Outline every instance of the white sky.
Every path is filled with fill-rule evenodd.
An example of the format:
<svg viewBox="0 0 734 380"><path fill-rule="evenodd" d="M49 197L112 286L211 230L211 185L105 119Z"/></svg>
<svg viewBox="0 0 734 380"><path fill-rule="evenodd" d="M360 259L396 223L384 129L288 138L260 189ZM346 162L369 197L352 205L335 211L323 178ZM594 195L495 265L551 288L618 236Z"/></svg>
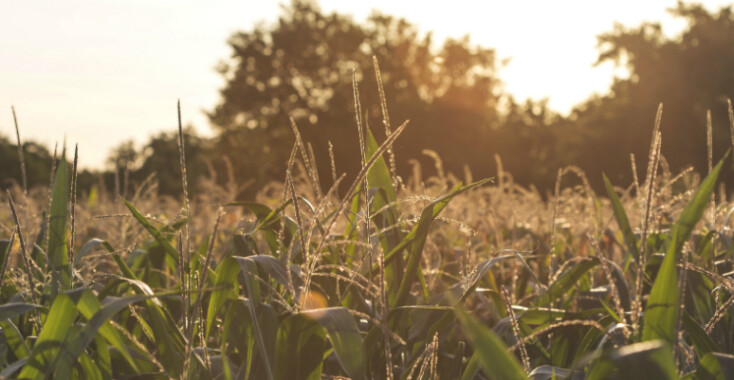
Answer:
<svg viewBox="0 0 734 380"><path fill-rule="evenodd" d="M72 1L0 0L0 135L14 136L10 104L14 105L18 114L22 138L35 140L52 147L54 142L80 143L80 165L89 168L102 168L109 149L124 140L133 139L141 144L158 131L176 129L176 99L182 100L184 123L192 123L203 135L212 133L203 111L211 108L218 102L218 90L225 83L213 69L217 62L231 54L225 41L233 31L251 29L258 22L274 22L280 13L280 1L232 0L193 1L183 0L78 0ZM664 9L675 6L676 0L617 0L611 1L555 0L478 1L458 0L376 0L368 1L320 0L323 10L353 14L358 21L364 20L372 9L407 18L425 32L433 29L436 41L470 34L473 42L496 49L499 58L511 58L510 64L499 72L508 90L518 99L549 97L551 108L565 113L594 92L603 93L609 86L615 71L610 65L592 67L597 56L595 35L611 30L615 20L634 27L644 20L660 20L667 35L682 29L682 22L673 21ZM716 10L728 1L711 0L703 2L709 10Z"/></svg>

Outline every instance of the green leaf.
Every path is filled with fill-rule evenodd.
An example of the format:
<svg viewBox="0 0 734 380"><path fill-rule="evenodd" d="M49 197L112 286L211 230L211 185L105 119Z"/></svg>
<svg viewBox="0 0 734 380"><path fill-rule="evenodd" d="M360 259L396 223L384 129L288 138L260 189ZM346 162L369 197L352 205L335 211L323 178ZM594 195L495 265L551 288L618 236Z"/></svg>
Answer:
<svg viewBox="0 0 734 380"><path fill-rule="evenodd" d="M545 292L541 294L536 303L537 306L543 306L564 295L570 290L574 288L581 277L600 263L599 259L595 257L586 257L562 273L557 279Z"/></svg>
<svg viewBox="0 0 734 380"><path fill-rule="evenodd" d="M75 255L73 265L74 268L77 268L79 263L81 259L93 251L94 248L101 246L109 253L115 252L113 248L107 241L97 238L93 238L82 246L79 251Z"/></svg>
<svg viewBox="0 0 734 380"><path fill-rule="evenodd" d="M90 289L81 289L66 293L72 300L75 304L78 311L91 323L92 318L97 314L102 307L100 302ZM105 321L102 325L98 327L99 333L108 343L118 350L132 368L137 370L137 365L130 355L119 333L109 322Z"/></svg>
<svg viewBox="0 0 734 380"><path fill-rule="evenodd" d="M14 323L9 320L0 321L0 327L4 336L6 344L7 344L11 351L17 358L22 359L28 357L31 351L20 332Z"/></svg>
<svg viewBox="0 0 734 380"><path fill-rule="evenodd" d="M246 353L240 366L240 370L244 372L244 378L249 380L253 364L255 340L253 335L247 330L251 330L252 322L249 317L250 299L238 298L228 303L228 307L225 316L220 339L224 348L228 347L236 349L240 352ZM222 353L226 352L223 348Z"/></svg>
<svg viewBox="0 0 734 380"><path fill-rule="evenodd" d="M126 200L122 200L131 212L136 220L144 227L165 251L166 253L177 261L178 261L179 257L179 253L171 244L168 238L167 238L146 219L131 203Z"/></svg>
<svg viewBox="0 0 734 380"><path fill-rule="evenodd" d="M718 347L701 326L686 313L685 313L682 320L685 331L693 343L694 347L699 358L703 358L707 353L719 351Z"/></svg>
<svg viewBox="0 0 734 380"><path fill-rule="evenodd" d="M255 338L263 363L268 379L274 380L273 369L273 362L274 358L268 346L267 342L269 342L267 330L262 324L258 314L258 309L264 305L260 305L261 300L260 285L256 277L259 273L256 262L248 257L233 257L239 264L244 276L244 285L250 301L247 304L254 331Z"/></svg>
<svg viewBox="0 0 734 380"><path fill-rule="evenodd" d="M353 317L347 308L340 307L315 309L302 312L302 314L315 320L324 328L334 350L336 356L344 371L354 380L366 379L366 354L363 341L358 328Z"/></svg>
<svg viewBox="0 0 734 380"><path fill-rule="evenodd" d="M612 208L618 225L623 234L628 249L635 259L638 260L640 255L635 236L630 224L626 213L618 196L614 190L606 174L603 174L603 178L608 196L611 202Z"/></svg>
<svg viewBox="0 0 734 380"><path fill-rule="evenodd" d="M150 287L145 283L139 280L118 255L111 255L126 278L120 278L132 285L132 287L140 295L150 296L151 298L146 299L146 310L155 340L156 347L161 357L161 361L170 375L176 378L182 371L184 349L183 336L178 328L176 324L164 310L163 305L157 298L151 297L155 295Z"/></svg>
<svg viewBox="0 0 734 380"><path fill-rule="evenodd" d="M367 173L366 180L369 193L365 195L369 206L371 220L376 226L378 238L383 252L390 252L403 238L398 225L399 213L396 203L397 197L392 178L384 157L379 156ZM392 302L396 297L396 293L404 272L404 265L402 256L398 256L385 265L384 272L387 285L388 299ZM369 161L379 149L379 145L366 124L366 138L364 163Z"/></svg>
<svg viewBox="0 0 734 380"><path fill-rule="evenodd" d="M25 366L28 360L27 356L26 358L22 358L4 368L0 373L0 378L4 379L8 379L12 377L13 374Z"/></svg>
<svg viewBox="0 0 734 380"><path fill-rule="evenodd" d="M215 290L211 294L207 312L207 319L205 335L208 338L215 319L225 302L227 298L236 297L233 290L234 284L240 271L239 265L235 259L229 257L222 260L217 268L217 274L214 286Z"/></svg>
<svg viewBox="0 0 734 380"><path fill-rule="evenodd" d="M734 378L734 356L728 354L716 352L706 353L701 359L699 366L696 372L696 378L702 380L725 380Z"/></svg>
<svg viewBox="0 0 734 380"><path fill-rule="evenodd" d="M270 227L278 224L281 219L280 214L286 207L292 203L292 199L288 199L275 209L271 209L267 206L257 202L245 201L231 202L224 205L227 206L237 206L242 207L252 212L257 217L257 223L252 229L251 234L261 230L270 228Z"/></svg>
<svg viewBox="0 0 734 380"><path fill-rule="evenodd" d="M684 243L690 238L692 232L708 205L718 177L727 153L700 185L672 228L670 243L651 290L645 310L644 326L642 337L643 341L662 339L672 345L676 343L676 332L678 319L680 296L678 286L678 278L676 265L677 257L681 254Z"/></svg>
<svg viewBox="0 0 734 380"><path fill-rule="evenodd" d="M92 355L92 359L96 364L102 374L102 379L107 380L111 380L113 375L112 362L108 344L102 336L98 334L95 337L95 349L90 354ZM134 369L134 371L139 372L139 369Z"/></svg>
<svg viewBox="0 0 734 380"><path fill-rule="evenodd" d="M477 375L481 368L480 361L480 357L479 351L475 351L466 366L462 375L461 380L471 380L475 379Z"/></svg>
<svg viewBox="0 0 734 380"><path fill-rule="evenodd" d="M73 374L72 377L67 378L78 378L94 380L103 380L102 367L101 363L95 363L89 356L85 354L81 354L78 361ZM55 374L53 374L53 378L66 378Z"/></svg>
<svg viewBox="0 0 734 380"><path fill-rule="evenodd" d="M469 338L475 349L475 355L472 359L472 362L476 356L486 375L493 379L504 380L527 380L528 378L522 367L515 357L511 354L508 349L494 333L488 328L484 326L468 313L461 308L457 308L456 313L465 331L465 336Z"/></svg>
<svg viewBox="0 0 734 380"><path fill-rule="evenodd" d="M465 288L458 302L463 302L470 294L474 292L479 282L489 271L494 265L500 262L510 258L515 257L514 255L504 255L500 256L496 256L486 260L478 264L472 272L469 284ZM459 288L463 288L463 284L459 283L455 285Z"/></svg>
<svg viewBox="0 0 734 380"><path fill-rule="evenodd" d="M68 166L65 157L65 149L60 159L54 176L54 180L52 196L50 207L49 228L48 246L47 255L51 266L53 283L52 294L59 290L66 290L71 288L71 273L69 265L68 250L66 238L67 216L67 212L69 200L69 181Z"/></svg>
<svg viewBox="0 0 734 380"><path fill-rule="evenodd" d="M569 369L563 368L546 365L542 365L532 370L530 376L532 380L548 380L567 379L573 372Z"/></svg>
<svg viewBox="0 0 734 380"><path fill-rule="evenodd" d="M375 204L376 210L384 206L388 203L396 201L396 194L390 173L387 165L383 157L379 157L374 163L367 173L367 182L369 188L378 188L384 190L386 194L386 198L383 204ZM379 150L379 146L369 128L367 126L367 139L365 149L365 162L369 161L375 153Z"/></svg>
<svg viewBox="0 0 734 380"><path fill-rule="evenodd" d="M0 242L0 273L6 273L7 269L7 261L6 259L11 252L12 248L10 240L6 240L2 239Z"/></svg>
<svg viewBox="0 0 734 380"><path fill-rule="evenodd" d="M350 268L355 257L357 245L355 243L358 239L358 224L359 220L358 218L360 202L360 191L356 191L352 199L349 213L347 214L348 224L344 237L346 241L351 243L346 245L345 249L346 263Z"/></svg>
<svg viewBox="0 0 734 380"><path fill-rule="evenodd" d="M31 256L32 260L42 268L46 269L47 262L46 253L42 250L47 248L48 223L45 222L48 214L46 210L43 210L41 219L42 221L40 224L40 230L36 238L35 243L33 247ZM37 276L40 280L41 273L34 272Z"/></svg>
<svg viewBox="0 0 734 380"><path fill-rule="evenodd" d="M45 375L51 368L58 355L59 350L77 315L77 311L75 306L71 299L65 294L61 293L56 296L28 360L19 377L23 379L44 379Z"/></svg>
<svg viewBox="0 0 734 380"><path fill-rule="evenodd" d="M586 380L618 379L633 380L671 380L678 379L676 366L672 350L664 341L656 340L625 346L604 355L593 363L587 375Z"/></svg>
<svg viewBox="0 0 734 380"><path fill-rule="evenodd" d="M123 309L134 303L146 300L150 298L149 296L130 296L117 299L106 304L100 308L96 305L98 309L84 326L78 334L66 343L58 358L58 366L54 374L59 378L70 378L72 368L84 350L96 337L99 330L101 335L109 335L114 334L117 338L110 339L116 346L121 353L126 353L125 347L116 335L117 331L113 329L109 324L109 320ZM126 358L132 367L137 370L136 364L127 354ZM92 299L97 300L89 291L85 291L88 301L90 296ZM104 326L108 328L105 334L102 334Z"/></svg>
<svg viewBox="0 0 734 380"><path fill-rule="evenodd" d="M258 266L258 270L262 269L266 273L274 280L285 287L289 286L288 281L288 274L285 265L276 258L269 255L252 255L245 258L248 260L255 262ZM300 277L292 271L291 278L294 282L294 286L299 286Z"/></svg>
<svg viewBox="0 0 734 380"><path fill-rule="evenodd" d="M423 249L433 221L455 196L468 190L484 184L490 181L490 179L484 179L463 187L460 182L451 192L441 197L429 205L422 211L420 219L418 223L414 228L393 251L387 254L385 260L398 254L403 247L409 245L408 252L408 262L405 269L397 296L392 303L391 307L395 307L404 305L410 290L420 268L419 264L422 256Z"/></svg>
<svg viewBox="0 0 734 380"><path fill-rule="evenodd" d="M317 380L321 378L323 358L325 350L326 340L324 329L319 323L303 314L295 314L285 319L281 324L278 330L276 347L275 378L281 380Z"/></svg>
<svg viewBox="0 0 734 380"><path fill-rule="evenodd" d="M0 306L0 321L4 321L8 319L13 318L18 315L23 314L40 306L32 304L25 303L11 302Z"/></svg>

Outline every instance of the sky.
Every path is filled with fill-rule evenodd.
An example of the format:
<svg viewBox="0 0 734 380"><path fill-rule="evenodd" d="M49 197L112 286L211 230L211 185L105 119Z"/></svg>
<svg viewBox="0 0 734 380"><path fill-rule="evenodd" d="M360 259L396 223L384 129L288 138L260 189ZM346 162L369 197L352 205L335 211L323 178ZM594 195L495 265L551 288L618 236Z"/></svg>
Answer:
<svg viewBox="0 0 734 380"><path fill-rule="evenodd" d="M282 1L260 0L213 0L209 1L173 0L78 0L36 1L0 0L0 125L0 136L15 136L10 106L15 105L22 138L39 142L52 149L55 142L80 145L80 167L103 170L110 150L124 141L133 139L139 146L161 131L173 131L177 128L176 101L181 100L184 123L193 125L203 136L213 134L204 112L217 104L224 81L213 68L231 54L225 40L237 30L247 31L259 24L271 25L279 18ZM499 74L506 90L518 100L548 98L550 107L564 114L594 93L605 93L615 75L625 76L624 70L608 64L594 66L597 56L596 35L612 30L615 21L633 27L644 21L660 21L666 34L672 36L684 28L683 22L670 17L666 10L676 4L676 0L616 0L612 1L556 0L475 1L389 0L356 1L320 0L323 11L352 14L357 21L364 21L372 10L406 18L424 32L432 31L437 41L469 34L473 43L496 49L499 59L510 58ZM716 10L732 1L711 0L702 2L710 10Z"/></svg>

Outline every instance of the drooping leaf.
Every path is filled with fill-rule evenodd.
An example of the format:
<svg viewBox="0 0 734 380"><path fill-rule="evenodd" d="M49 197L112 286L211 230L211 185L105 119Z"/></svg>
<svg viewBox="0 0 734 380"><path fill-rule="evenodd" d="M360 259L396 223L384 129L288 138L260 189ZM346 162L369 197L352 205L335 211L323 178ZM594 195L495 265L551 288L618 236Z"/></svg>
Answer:
<svg viewBox="0 0 734 380"><path fill-rule="evenodd" d="M74 258L73 267L78 269L78 264L80 260L89 254L97 247L101 246L109 253L115 252L113 248L107 241L97 238L93 238L82 246L79 251L75 254Z"/></svg>
<svg viewBox="0 0 734 380"><path fill-rule="evenodd" d="M599 259L595 257L586 257L565 271L541 294L536 303L539 306L543 306L556 299L565 295L570 290L575 287L580 278L600 263Z"/></svg>
<svg viewBox="0 0 734 380"><path fill-rule="evenodd" d="M357 380L366 379L366 355L363 341L358 328L353 317L347 309L342 307L333 307L329 308L315 309L302 312L302 314L313 319L319 323L324 329L334 350L336 356L343 369L352 379Z"/></svg>
<svg viewBox="0 0 734 380"><path fill-rule="evenodd" d="M465 331L465 335L469 338L473 345L475 350L475 354L486 375L493 379L502 380L527 380L528 378L522 367L515 357L511 355L508 349L494 333L488 328L482 325L472 316L461 308L457 308L456 313Z"/></svg>
<svg viewBox="0 0 734 380"><path fill-rule="evenodd" d="M660 340L656 340L624 346L605 355L595 360L587 374L586 380L599 380L612 378L630 380L648 380L652 379L669 380L678 379L676 366L672 350L666 342Z"/></svg>
<svg viewBox="0 0 734 380"><path fill-rule="evenodd" d="M18 315L23 314L31 310L38 308L40 306L32 304L15 302L11 302L0 306L0 321L4 321L8 319L13 318Z"/></svg>
<svg viewBox="0 0 734 380"><path fill-rule="evenodd" d="M514 255L503 255L499 256L496 256L486 260L477 265L472 272L472 276L468 285L465 289L460 298L458 302L462 302L476 289L477 285L481 279L485 276L494 265L503 261L510 258L514 257ZM456 284L457 288L461 288L464 284Z"/></svg>
<svg viewBox="0 0 734 380"><path fill-rule="evenodd" d="M16 372L25 366L29 358L25 357L25 358L20 359L4 368L0 373L0 378L4 379L8 379L12 377Z"/></svg>
<svg viewBox="0 0 734 380"><path fill-rule="evenodd" d="M281 324L278 330L276 349L275 368L275 378L279 380L317 380L321 378L322 366L326 340L324 329L319 323L303 314L295 314L285 319Z"/></svg>
<svg viewBox="0 0 734 380"><path fill-rule="evenodd" d="M148 221L146 217L141 214L131 203L126 200L123 200L128 209L129 209L134 217L151 235L165 251L168 255L177 260L179 259L179 253L171 244L168 238L163 235L163 233L156 228Z"/></svg>
<svg viewBox="0 0 734 380"><path fill-rule="evenodd" d="M532 380L560 380L569 378L572 372L570 369L551 366L549 365L542 365L532 370L529 376Z"/></svg>

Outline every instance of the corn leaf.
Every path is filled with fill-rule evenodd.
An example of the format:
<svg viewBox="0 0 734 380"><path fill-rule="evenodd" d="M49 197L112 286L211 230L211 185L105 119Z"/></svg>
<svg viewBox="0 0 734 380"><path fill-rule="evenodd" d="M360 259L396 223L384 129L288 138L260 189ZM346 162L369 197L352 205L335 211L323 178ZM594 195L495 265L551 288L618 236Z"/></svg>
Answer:
<svg viewBox="0 0 734 380"><path fill-rule="evenodd" d="M168 238L166 237L147 220L131 203L126 200L123 200L128 209L129 209L134 217L151 235L163 248L165 252L177 261L179 258L179 253L171 244Z"/></svg>
<svg viewBox="0 0 734 380"><path fill-rule="evenodd" d="M130 296L114 300L102 306L91 301L92 299L97 300L87 289L80 298L82 306L76 306L87 311L97 309L78 334L66 343L58 358L59 362L55 372L56 378L70 378L72 368L84 350L97 336L98 330L101 336L106 335L112 339L105 338L116 346L121 353L127 353L118 336L116 330L112 329L109 320L122 310L128 307L129 305L149 299L149 296ZM126 358L131 366L137 371L137 367L131 357L127 354Z"/></svg>
<svg viewBox="0 0 734 380"><path fill-rule="evenodd" d="M483 372L492 379L503 380L527 380L528 378L522 367L515 357L510 354L509 350L493 332L488 328L479 323L475 318L461 308L457 308L456 314L467 336L472 343L475 349L475 355L484 370Z"/></svg>
<svg viewBox="0 0 734 380"><path fill-rule="evenodd" d="M422 256L423 248L433 221L455 196L460 194L468 190L484 184L491 180L487 179L464 186L460 183L453 188L451 192L441 197L429 205L422 211L420 219L418 223L408 235L389 253L385 257L386 263L390 257L396 256L405 247L409 245L408 260L397 295L391 304L391 308L404 305L410 290L420 268L419 264Z"/></svg>
<svg viewBox="0 0 734 380"><path fill-rule="evenodd" d="M696 377L701 380L706 379L725 380L734 378L734 355L716 352L711 352L702 357L698 368L696 372Z"/></svg>
<svg viewBox="0 0 734 380"><path fill-rule="evenodd" d="M537 306L543 306L566 294L570 290L574 288L581 277L600 263L599 259L595 257L587 257L582 260L565 271L546 289L546 291L541 294L536 303Z"/></svg>
<svg viewBox="0 0 734 380"><path fill-rule="evenodd" d="M18 315L23 314L41 306L25 303L11 302L0 306L0 321L4 321L8 319L13 318Z"/></svg>
<svg viewBox="0 0 734 380"><path fill-rule="evenodd" d="M606 174L603 174L603 178L607 193L608 194L617 223L623 235L629 251L637 261L640 255L635 236L630 224L626 213L622 205L619 197L614 190Z"/></svg>
<svg viewBox="0 0 734 380"><path fill-rule="evenodd" d="M681 253L685 242L689 239L693 230L707 208L719 174L726 156L717 165L712 172L705 178L673 226L667 252L660 267L649 296L645 311L645 319L642 337L643 341L662 339L672 345L676 343L676 333L679 309L679 299L678 280L676 264L677 258Z"/></svg>
<svg viewBox="0 0 734 380"><path fill-rule="evenodd" d="M41 331L26 364L20 374L18 378L27 379L44 379L46 375L52 368L69 329L77 315L77 311L75 306L71 299L65 294L61 293L56 296L44 323Z"/></svg>
<svg viewBox="0 0 734 380"><path fill-rule="evenodd" d="M216 273L217 273L213 291L208 305L205 335L208 338L212 326L216 318L227 298L237 297L233 290L234 283L240 271L239 265L235 259L229 257L222 260L217 268Z"/></svg>
<svg viewBox="0 0 734 380"><path fill-rule="evenodd" d="M66 290L70 288L71 284L71 274L69 264L67 241L66 240L67 214L69 199L69 181L68 166L66 162L64 150L55 172L51 203L50 206L48 247L47 254L52 270L52 280L54 285L52 288L52 295L58 290Z"/></svg>
<svg viewBox="0 0 734 380"><path fill-rule="evenodd" d="M275 378L279 380L317 380L321 378L323 358L326 344L326 338L324 329L319 323L303 314L295 314L285 319L281 324L278 330L276 348L275 371Z"/></svg>
<svg viewBox="0 0 734 380"><path fill-rule="evenodd" d="M344 371L354 380L359 380L366 379L366 354L363 341L358 328L353 317L347 308L340 307L315 309L302 312L302 314L315 320L323 327L330 341L336 356Z"/></svg>
<svg viewBox="0 0 734 380"><path fill-rule="evenodd" d="M635 380L648 380L652 379L667 380L673 380L678 379L676 366L671 347L665 342L661 340L656 340L624 346L605 355L595 360L587 374L586 380L618 379Z"/></svg>

